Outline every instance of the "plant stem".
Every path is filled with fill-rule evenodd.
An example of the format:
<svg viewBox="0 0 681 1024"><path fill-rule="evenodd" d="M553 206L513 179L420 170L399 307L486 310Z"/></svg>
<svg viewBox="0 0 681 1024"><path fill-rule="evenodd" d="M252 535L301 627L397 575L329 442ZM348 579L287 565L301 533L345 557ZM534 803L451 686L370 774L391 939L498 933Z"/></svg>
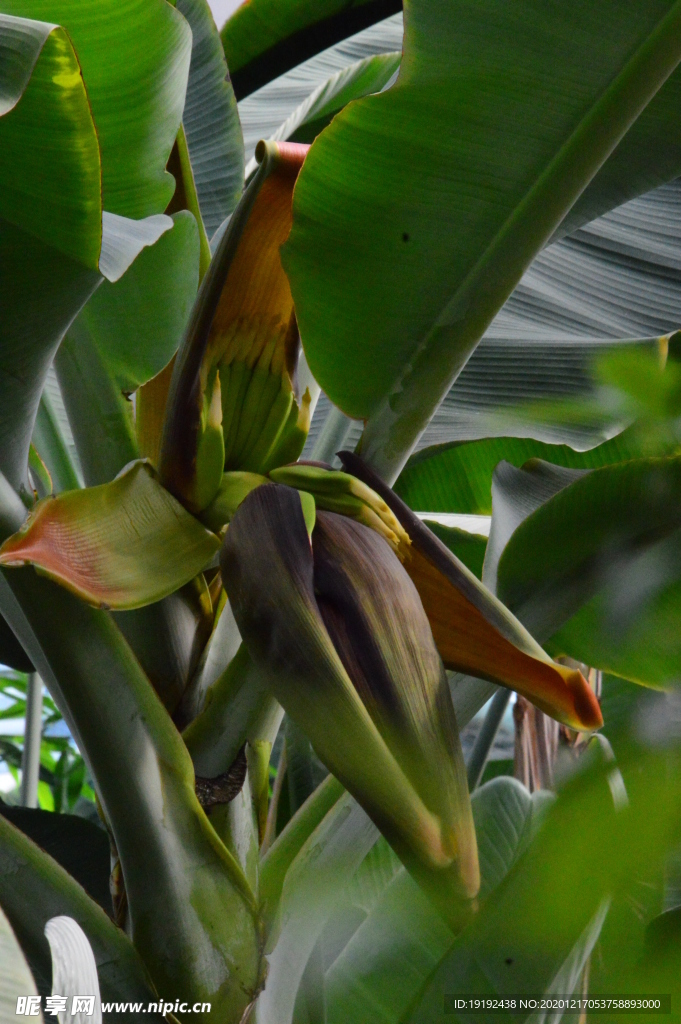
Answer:
<svg viewBox="0 0 681 1024"><path fill-rule="evenodd" d="M42 734L42 681L37 673L33 672L28 675L26 702L26 717L25 722L24 745L22 755L22 777L20 791L20 802L22 806L34 808L38 806L38 787L40 763L40 753Z"/></svg>
<svg viewBox="0 0 681 1024"><path fill-rule="evenodd" d="M475 741L467 766L467 774L469 790L471 793L478 786L483 775L486 763L511 696L511 691L501 687L492 698L480 731Z"/></svg>
<svg viewBox="0 0 681 1024"><path fill-rule="evenodd" d="M334 405L330 410L324 422L319 435L314 445L311 456L311 460L331 463L335 456L337 451L343 447L353 421L346 416Z"/></svg>

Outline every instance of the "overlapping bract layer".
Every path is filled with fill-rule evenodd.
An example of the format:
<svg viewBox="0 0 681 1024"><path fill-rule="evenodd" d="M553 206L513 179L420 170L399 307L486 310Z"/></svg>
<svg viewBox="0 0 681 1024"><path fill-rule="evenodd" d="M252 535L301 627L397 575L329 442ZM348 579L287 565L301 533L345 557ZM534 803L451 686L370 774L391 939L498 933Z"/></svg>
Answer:
<svg viewBox="0 0 681 1024"><path fill-rule="evenodd" d="M159 467L162 481L192 512L202 511L216 496L224 470L261 472L299 457L309 426L309 393L299 398L295 392L295 376L299 347L299 335L288 281L281 265L279 250L290 230L292 191L308 147L287 143L261 143L258 152L261 166L234 214L205 277L173 375L164 428Z"/></svg>
<svg viewBox="0 0 681 1024"><path fill-rule="evenodd" d="M600 727L603 722L597 698L580 672L553 662L516 618L504 606L373 472L354 454L345 451L341 456L344 467L363 480L385 500L413 541L406 562L406 568L415 584L427 613L438 649L447 667L510 687L525 696L543 711L572 728L580 730L592 730Z"/></svg>
<svg viewBox="0 0 681 1024"><path fill-rule="evenodd" d="M395 553L377 532L333 513L320 512L310 541L297 491L281 485L265 485L251 492L238 510L226 534L221 557L222 575L240 630L254 661L267 673L274 694L310 738L319 756L361 803L416 875L437 873L450 897L468 900L478 891L478 872L474 830L457 727L443 669L419 597Z"/></svg>

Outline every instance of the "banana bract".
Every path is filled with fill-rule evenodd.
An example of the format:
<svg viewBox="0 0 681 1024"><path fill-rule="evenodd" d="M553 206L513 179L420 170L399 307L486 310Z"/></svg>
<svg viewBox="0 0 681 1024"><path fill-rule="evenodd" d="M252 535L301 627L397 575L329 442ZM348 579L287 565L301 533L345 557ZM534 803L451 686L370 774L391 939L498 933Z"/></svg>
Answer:
<svg viewBox="0 0 681 1024"><path fill-rule="evenodd" d="M257 151L260 167L233 215L201 287L188 329L174 367L162 437L159 470L162 481L192 512L200 512L216 497L225 469L261 473L299 457L309 429L310 395L296 395L296 371L300 342L289 284L281 265L279 250L290 232L292 194L296 179L309 147L291 143L260 143Z"/></svg>
<svg viewBox="0 0 681 1024"><path fill-rule="evenodd" d="M89 603L122 610L148 605L176 591L199 574L219 548L219 540L182 507L157 480L150 464L138 460L111 482L46 498L37 503L22 529L8 538L0 549L0 565L14 567L30 564Z"/></svg>
<svg viewBox="0 0 681 1024"><path fill-rule="evenodd" d="M448 913L473 899L479 886L477 851L464 765L453 708L445 674L418 594L396 554L378 533L347 517L319 510L310 538L298 492L286 486L271 484L254 489L239 507L226 534L221 554L222 575L241 634L255 663L267 674L272 691L293 719L303 728L326 766L360 802L413 873L433 893L445 894Z"/></svg>
<svg viewBox="0 0 681 1024"><path fill-rule="evenodd" d="M371 487L385 500L410 537L412 543L404 565L417 589L429 620L436 644L446 667L492 681L516 690L547 714L574 729L587 731L599 728L604 723L596 696L580 672L553 662L516 618L505 607L446 547L390 489L354 453L344 452L339 454L344 467Z"/></svg>

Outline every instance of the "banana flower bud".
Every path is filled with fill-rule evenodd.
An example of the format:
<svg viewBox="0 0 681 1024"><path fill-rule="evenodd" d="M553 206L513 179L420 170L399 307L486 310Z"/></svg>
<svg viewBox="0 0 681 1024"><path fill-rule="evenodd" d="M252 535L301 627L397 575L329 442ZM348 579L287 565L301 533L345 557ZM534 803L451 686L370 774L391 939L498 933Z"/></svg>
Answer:
<svg viewBox="0 0 681 1024"><path fill-rule="evenodd" d="M300 341L289 283L282 267L279 250L291 230L293 188L309 147L291 143L260 142L256 151L260 166L231 219L205 277L173 371L162 436L159 471L161 481L194 515L205 509L216 496L225 470L266 473L269 469L297 458L302 450L310 423L310 394L297 395L296 375Z"/></svg>
<svg viewBox="0 0 681 1024"><path fill-rule="evenodd" d="M253 489L237 510L224 539L221 555L222 575L240 632L254 662L267 676L274 695L309 737L320 759L364 807L413 874L445 910L451 921L459 919L477 893L479 882L476 840L457 725L443 666L418 594L396 554L377 532L350 518L318 509L310 537L299 492L286 486L270 484Z"/></svg>

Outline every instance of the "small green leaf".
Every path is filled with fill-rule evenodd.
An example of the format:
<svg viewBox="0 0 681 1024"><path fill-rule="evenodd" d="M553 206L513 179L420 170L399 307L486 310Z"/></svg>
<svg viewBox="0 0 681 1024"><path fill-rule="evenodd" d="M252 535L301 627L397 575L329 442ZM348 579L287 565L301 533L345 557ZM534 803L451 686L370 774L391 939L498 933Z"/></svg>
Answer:
<svg viewBox="0 0 681 1024"><path fill-rule="evenodd" d="M157 601L178 589L199 573L219 547L219 540L196 520L157 483L150 465L138 461L111 483L71 492L39 502L22 531L7 540L0 550L0 564L15 566L31 564L92 604L120 609L135 608Z"/></svg>

